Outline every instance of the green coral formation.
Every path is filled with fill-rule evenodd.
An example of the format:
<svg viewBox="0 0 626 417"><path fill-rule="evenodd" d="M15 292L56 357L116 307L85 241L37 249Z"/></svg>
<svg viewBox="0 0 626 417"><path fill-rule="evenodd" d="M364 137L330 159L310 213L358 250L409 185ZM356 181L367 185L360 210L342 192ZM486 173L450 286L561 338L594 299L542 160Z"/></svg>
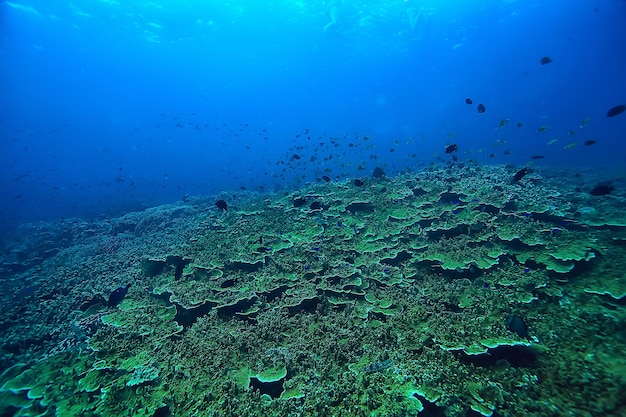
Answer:
<svg viewBox="0 0 626 417"><path fill-rule="evenodd" d="M575 410L581 415L619 416L626 412L620 394L626 389L623 325L626 321L624 275L626 230L619 197L609 196L598 202L548 180L510 183L513 171L504 167L481 167L469 164L374 180L359 188L347 181L310 185L295 192L266 196L242 194L226 213L216 209L211 198L192 198L184 203L137 212L90 227L81 223L57 225L71 229L77 243L57 249L41 245L47 256L18 270L9 258L0 267L10 283L29 282L22 298L2 296L4 312L0 412L18 416L45 415L151 416L169 409L170 415L393 416L443 415L556 416ZM116 307L107 306L106 298L113 289L131 282L127 297ZM507 327L507 316L521 316L530 329L528 337ZM294 207L293 199L304 196L322 208Z"/></svg>

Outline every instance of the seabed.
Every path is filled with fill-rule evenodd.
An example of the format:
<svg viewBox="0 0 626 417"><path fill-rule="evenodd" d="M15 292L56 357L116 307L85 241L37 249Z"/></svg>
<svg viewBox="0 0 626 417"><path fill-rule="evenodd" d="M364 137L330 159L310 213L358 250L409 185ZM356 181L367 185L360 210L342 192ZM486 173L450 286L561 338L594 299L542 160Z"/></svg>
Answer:
<svg viewBox="0 0 626 417"><path fill-rule="evenodd" d="M513 184L514 168L463 164L388 178L367 178L360 188L350 180L309 185L289 193L262 195L246 192L202 197L98 221L70 220L22 225L0 256L1 291L0 412L4 416L594 416L626 416L626 213L622 196L594 196L580 190L566 176L538 170ZM131 283L127 296L118 306L107 306L108 295L116 288ZM519 316L529 328L527 338L506 327L508 316ZM213 203L220 198L228 202L228 211L220 211ZM296 198L307 200L301 207L293 206Z"/></svg>

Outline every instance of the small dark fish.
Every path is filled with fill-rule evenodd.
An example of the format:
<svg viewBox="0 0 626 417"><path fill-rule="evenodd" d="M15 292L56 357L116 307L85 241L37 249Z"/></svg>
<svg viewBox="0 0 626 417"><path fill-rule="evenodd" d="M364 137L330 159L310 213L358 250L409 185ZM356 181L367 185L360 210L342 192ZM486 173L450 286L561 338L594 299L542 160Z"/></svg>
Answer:
<svg viewBox="0 0 626 417"><path fill-rule="evenodd" d="M512 315L507 317L506 321L506 325L507 329L516 333L519 337L524 338L529 338L528 330L528 326L520 316Z"/></svg>
<svg viewBox="0 0 626 417"><path fill-rule="evenodd" d="M597 142L598 141L590 139L592 140L588 140L584 142L584 145L587 146L591 146L597 143Z"/></svg>
<svg viewBox="0 0 626 417"><path fill-rule="evenodd" d="M370 364L363 368L364 372L369 373L373 373L382 371L392 366L393 362L390 360L383 360L385 361L380 361L374 362Z"/></svg>
<svg viewBox="0 0 626 417"><path fill-rule="evenodd" d="M540 65L544 65L552 63L553 61L550 57L546 56L545 56L541 58L539 62L542 64Z"/></svg>
<svg viewBox="0 0 626 417"><path fill-rule="evenodd" d="M125 286L122 286L116 289L110 293L108 300L108 305L111 306L117 306L124 299L131 284L130 283Z"/></svg>
<svg viewBox="0 0 626 417"><path fill-rule="evenodd" d="M382 169L383 168L377 167L373 170L372 177L375 178L379 179L385 177L386 175Z"/></svg>
<svg viewBox="0 0 626 417"><path fill-rule="evenodd" d="M486 110L485 106L482 103L477 106L477 111L482 114L482 112L483 114Z"/></svg>
<svg viewBox="0 0 626 417"><path fill-rule="evenodd" d="M535 155L530 158L534 160L544 159L545 157L542 155Z"/></svg>
<svg viewBox="0 0 626 417"><path fill-rule="evenodd" d="M291 158L293 160L299 160L301 159L300 155L296 154L293 154Z"/></svg>
<svg viewBox="0 0 626 417"><path fill-rule="evenodd" d="M602 183L597 185L596 185L589 193L594 196L602 196L610 194L614 190L614 186L608 183Z"/></svg>
<svg viewBox="0 0 626 417"><path fill-rule="evenodd" d="M513 182L517 182L522 179L525 175L529 173L530 171L528 167L524 167L526 168L523 168L516 173L513 178Z"/></svg>
<svg viewBox="0 0 626 417"><path fill-rule="evenodd" d="M332 181L331 180L329 176L325 175L323 175L322 178L324 181L328 183Z"/></svg>
<svg viewBox="0 0 626 417"><path fill-rule="evenodd" d="M523 123L522 122L518 122L516 126L519 128L523 126Z"/></svg>
<svg viewBox="0 0 626 417"><path fill-rule="evenodd" d="M619 105L609 109L609 111L607 113L607 117L613 117L622 113L626 110L626 105Z"/></svg>
<svg viewBox="0 0 626 417"><path fill-rule="evenodd" d="M359 179L355 179L353 182L354 185L358 187L360 187L364 185L364 182L363 181Z"/></svg>
<svg viewBox="0 0 626 417"><path fill-rule="evenodd" d="M465 101L465 103L469 105L473 104L473 102L471 98L466 98Z"/></svg>
<svg viewBox="0 0 626 417"><path fill-rule="evenodd" d="M215 202L215 205L222 211L226 211L228 210L227 205L227 203L223 200L219 200Z"/></svg>
<svg viewBox="0 0 626 417"><path fill-rule="evenodd" d="M450 154L458 150L458 145L456 144L451 144L446 147L445 152L446 154Z"/></svg>
<svg viewBox="0 0 626 417"><path fill-rule="evenodd" d="M299 198L295 198L293 202L294 207L300 207L307 203L307 199L302 197L297 197Z"/></svg>

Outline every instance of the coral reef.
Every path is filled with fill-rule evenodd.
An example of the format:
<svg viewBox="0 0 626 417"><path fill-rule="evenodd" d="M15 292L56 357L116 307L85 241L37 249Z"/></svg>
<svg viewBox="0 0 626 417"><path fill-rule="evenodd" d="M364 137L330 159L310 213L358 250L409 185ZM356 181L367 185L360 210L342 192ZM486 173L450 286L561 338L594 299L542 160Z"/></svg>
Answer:
<svg viewBox="0 0 626 417"><path fill-rule="evenodd" d="M18 416L47 415L141 416L246 415L356 416L475 415L496 416L624 415L626 408L622 393L626 387L625 283L626 235L622 198L615 194L593 199L568 184L551 182L551 175L511 182L515 169L500 166L482 167L467 163L413 174L369 179L360 187L350 181L312 184L291 193L257 196L249 193L228 197L228 211L215 208L215 197L191 197L184 202L91 223L79 220L24 226L1 258L2 290L0 412ZM112 289L133 283L119 306L108 306L105 300ZM505 323L511 314L524 319L530 334L512 332Z"/></svg>

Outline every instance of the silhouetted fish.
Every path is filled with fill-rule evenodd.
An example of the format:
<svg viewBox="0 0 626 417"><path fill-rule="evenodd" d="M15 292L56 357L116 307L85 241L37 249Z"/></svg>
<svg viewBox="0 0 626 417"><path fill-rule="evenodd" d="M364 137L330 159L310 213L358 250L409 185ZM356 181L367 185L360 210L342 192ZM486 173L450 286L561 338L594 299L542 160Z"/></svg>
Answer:
<svg viewBox="0 0 626 417"><path fill-rule="evenodd" d="M610 194L614 189L614 185L613 187L610 183L601 183L597 185L590 191L591 196L592 195L597 196L602 196Z"/></svg>
<svg viewBox="0 0 626 417"><path fill-rule="evenodd" d="M529 336L528 331L528 327L524 321L520 316L512 315L507 317L506 321L506 325L507 329L516 333L519 337L524 338L528 338Z"/></svg>
<svg viewBox="0 0 626 417"><path fill-rule="evenodd" d="M328 175L323 175L322 178L325 182L329 183L331 181L330 177L326 176Z"/></svg>
<svg viewBox="0 0 626 417"><path fill-rule="evenodd" d="M473 102L471 98L466 98L465 101L465 103L469 105L473 104Z"/></svg>
<svg viewBox="0 0 626 417"><path fill-rule="evenodd" d="M553 62L553 61L550 57L546 56L545 56L541 58L539 62L543 65L545 65Z"/></svg>
<svg viewBox="0 0 626 417"><path fill-rule="evenodd" d="M585 147L586 146L590 146L596 144L597 142L598 141L594 140L590 139L592 140L588 140L584 142Z"/></svg>
<svg viewBox="0 0 626 417"><path fill-rule="evenodd" d="M530 158L534 160L544 159L544 156L542 155L535 155Z"/></svg>
<svg viewBox="0 0 626 417"><path fill-rule="evenodd" d="M291 158L293 160L299 160L301 159L300 155L296 154L293 154Z"/></svg>
<svg viewBox="0 0 626 417"><path fill-rule="evenodd" d="M215 204L219 209L223 211L228 211L227 204L224 200L219 200L215 202Z"/></svg>
<svg viewBox="0 0 626 417"><path fill-rule="evenodd" d="M498 127L495 129L500 129L507 125L509 121L509 119L507 118L503 118L499 123Z"/></svg>
<svg viewBox="0 0 626 417"><path fill-rule="evenodd" d="M108 301L109 306L115 306L119 304L124 298L131 284L130 283L125 286L122 286L118 288L111 292L109 296Z"/></svg>
<svg viewBox="0 0 626 417"><path fill-rule="evenodd" d="M529 174L529 169L528 167L524 167L515 174L513 178L513 182L517 182L523 178L528 172Z"/></svg>
<svg viewBox="0 0 626 417"><path fill-rule="evenodd" d="M622 113L626 110L626 105L619 105L609 109L609 111L607 113L607 117L613 117Z"/></svg>
<svg viewBox="0 0 626 417"><path fill-rule="evenodd" d="M485 106L482 103L477 106L477 111L480 113L484 113L486 110Z"/></svg>
<svg viewBox="0 0 626 417"><path fill-rule="evenodd" d="M451 144L446 147L445 152L446 154L450 154L458 150L458 148L457 144Z"/></svg>
<svg viewBox="0 0 626 417"><path fill-rule="evenodd" d="M372 176L373 178L377 178L379 179L385 177L385 174L381 167L376 167L373 171Z"/></svg>
<svg viewBox="0 0 626 417"><path fill-rule="evenodd" d="M294 207L299 207L303 206L306 202L307 201L306 198L300 197L296 198L295 198L293 202Z"/></svg>
<svg viewBox="0 0 626 417"><path fill-rule="evenodd" d="M363 181L359 179L355 179L353 182L354 185L358 187L360 187L364 185L364 182Z"/></svg>

